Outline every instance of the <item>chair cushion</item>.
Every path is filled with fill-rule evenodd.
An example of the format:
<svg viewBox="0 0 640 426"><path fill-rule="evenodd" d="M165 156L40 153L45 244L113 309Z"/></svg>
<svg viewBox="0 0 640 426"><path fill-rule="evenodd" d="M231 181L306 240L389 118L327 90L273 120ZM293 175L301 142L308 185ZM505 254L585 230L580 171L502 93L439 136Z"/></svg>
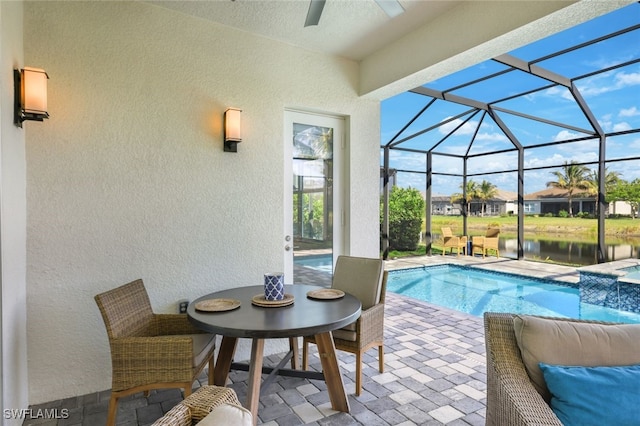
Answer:
<svg viewBox="0 0 640 426"><path fill-rule="evenodd" d="M640 407L640 365L617 367L599 367L561 366L539 363L547 385L551 392L551 407L564 426L613 425L640 425L639 413Z"/></svg>
<svg viewBox="0 0 640 426"><path fill-rule="evenodd" d="M197 424L200 426L219 426L223 425L244 426L253 426L253 419L250 411L240 406L229 404L223 404L216 407L205 417Z"/></svg>
<svg viewBox="0 0 640 426"><path fill-rule="evenodd" d="M535 388L549 404L551 396L538 363L594 367L592 366L626 366L640 363L640 352L637 345L640 340L640 324L602 324L534 317L525 315L516 315L514 319L514 329L517 342L520 349L526 370Z"/></svg>
<svg viewBox="0 0 640 426"><path fill-rule="evenodd" d="M362 310L368 309L376 304L380 301L383 273L383 260L375 258L364 258L348 256L339 256L336 265L333 280L333 287L344 291L358 298L362 305Z"/></svg>
<svg viewBox="0 0 640 426"><path fill-rule="evenodd" d="M350 331L346 329L342 329L334 330L331 335L335 338L333 339L338 339L350 341L355 342L357 339L357 335L355 331Z"/></svg>
<svg viewBox="0 0 640 426"><path fill-rule="evenodd" d="M214 349L215 345L215 339L216 335L214 334L201 333L199 334L187 335L192 337L193 341L194 367L200 366L204 362L207 360L207 355Z"/></svg>

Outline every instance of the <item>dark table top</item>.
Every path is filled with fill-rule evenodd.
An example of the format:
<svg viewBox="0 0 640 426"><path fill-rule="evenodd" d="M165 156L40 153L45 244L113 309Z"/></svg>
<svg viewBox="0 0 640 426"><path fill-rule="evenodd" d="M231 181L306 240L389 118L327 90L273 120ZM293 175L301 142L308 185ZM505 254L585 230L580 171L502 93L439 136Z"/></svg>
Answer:
<svg viewBox="0 0 640 426"><path fill-rule="evenodd" d="M352 323L359 318L361 311L361 302L355 297L347 293L343 298L330 300L319 300L311 299L306 296L307 292L324 288L323 287L297 284L293 285L285 285L285 293L294 295L294 303L288 306L278 307L260 307L252 304L252 297L265 293L262 285L235 288L212 293L197 299L188 306L187 313L192 324L200 329L225 336L244 338L286 338L312 335L341 328ZM200 301L214 298L238 299L242 305L235 310L223 312L203 312L195 310L195 304Z"/></svg>

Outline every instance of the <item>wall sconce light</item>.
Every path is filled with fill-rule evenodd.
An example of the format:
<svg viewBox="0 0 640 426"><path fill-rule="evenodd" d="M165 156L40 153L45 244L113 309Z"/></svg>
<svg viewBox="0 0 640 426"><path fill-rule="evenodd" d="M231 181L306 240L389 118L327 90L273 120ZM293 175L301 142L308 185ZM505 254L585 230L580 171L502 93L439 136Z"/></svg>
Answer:
<svg viewBox="0 0 640 426"><path fill-rule="evenodd" d="M237 144L242 141L241 134L241 109L229 108L224 112L224 152L237 152Z"/></svg>
<svg viewBox="0 0 640 426"><path fill-rule="evenodd" d="M42 121L49 116L47 109L47 85L48 75L43 69L25 67L21 70L14 69L14 122L18 127L22 128L22 122L27 120Z"/></svg>

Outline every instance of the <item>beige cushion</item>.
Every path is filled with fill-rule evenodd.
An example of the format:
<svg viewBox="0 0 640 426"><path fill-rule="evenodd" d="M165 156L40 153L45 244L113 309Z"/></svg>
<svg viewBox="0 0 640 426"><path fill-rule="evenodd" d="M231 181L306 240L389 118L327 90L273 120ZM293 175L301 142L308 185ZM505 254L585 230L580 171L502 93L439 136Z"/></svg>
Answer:
<svg viewBox="0 0 640 426"><path fill-rule="evenodd" d="M358 298L362 305L362 310L368 309L376 304L380 301L381 286L383 275L383 263L382 259L374 258L367 258L348 256L339 256L336 265L334 274L332 287L338 289L342 290Z"/></svg>
<svg viewBox="0 0 640 426"><path fill-rule="evenodd" d="M202 334L197 334L189 335L193 340L194 367L201 365L205 360L207 356L213 349L215 345L215 339L216 335L214 334L200 333Z"/></svg>
<svg viewBox="0 0 640 426"><path fill-rule="evenodd" d="M542 362L557 365L580 366L622 366L640 363L640 324L597 324L574 321L560 321L523 315L514 316L514 328L517 341L528 374L538 391L548 403L551 397L538 364Z"/></svg>
<svg viewBox="0 0 640 426"><path fill-rule="evenodd" d="M225 425L242 426L253 426L253 421L251 411L239 406L230 404L223 404L216 407L205 417L197 424L200 426L221 426Z"/></svg>
<svg viewBox="0 0 640 426"><path fill-rule="evenodd" d="M190 412L188 407L182 404L179 404L175 406L162 417L154 422L151 426L191 426L192 424Z"/></svg>
<svg viewBox="0 0 640 426"><path fill-rule="evenodd" d="M339 329L332 332L332 335L334 339L338 339L343 340L354 342L357 340L357 336L355 331L351 331L344 329Z"/></svg>

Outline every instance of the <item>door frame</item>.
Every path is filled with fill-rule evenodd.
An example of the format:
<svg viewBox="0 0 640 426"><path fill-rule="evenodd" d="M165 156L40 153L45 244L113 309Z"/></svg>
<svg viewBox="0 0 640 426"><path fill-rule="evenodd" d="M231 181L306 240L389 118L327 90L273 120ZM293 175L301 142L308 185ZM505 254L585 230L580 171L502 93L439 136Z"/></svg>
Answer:
<svg viewBox="0 0 640 426"><path fill-rule="evenodd" d="M285 280L293 284L293 280L285 277L293 277L294 242L293 237L293 199L292 195L293 181L293 170L292 157L293 147L291 138L294 122L305 123L334 128L333 167L333 231L332 254L334 267L338 256L345 253L347 249L348 222L347 195L348 191L347 166L348 162L347 137L347 117L342 115L292 108L284 108L283 133L284 183L283 187L284 199L284 219L283 258Z"/></svg>

